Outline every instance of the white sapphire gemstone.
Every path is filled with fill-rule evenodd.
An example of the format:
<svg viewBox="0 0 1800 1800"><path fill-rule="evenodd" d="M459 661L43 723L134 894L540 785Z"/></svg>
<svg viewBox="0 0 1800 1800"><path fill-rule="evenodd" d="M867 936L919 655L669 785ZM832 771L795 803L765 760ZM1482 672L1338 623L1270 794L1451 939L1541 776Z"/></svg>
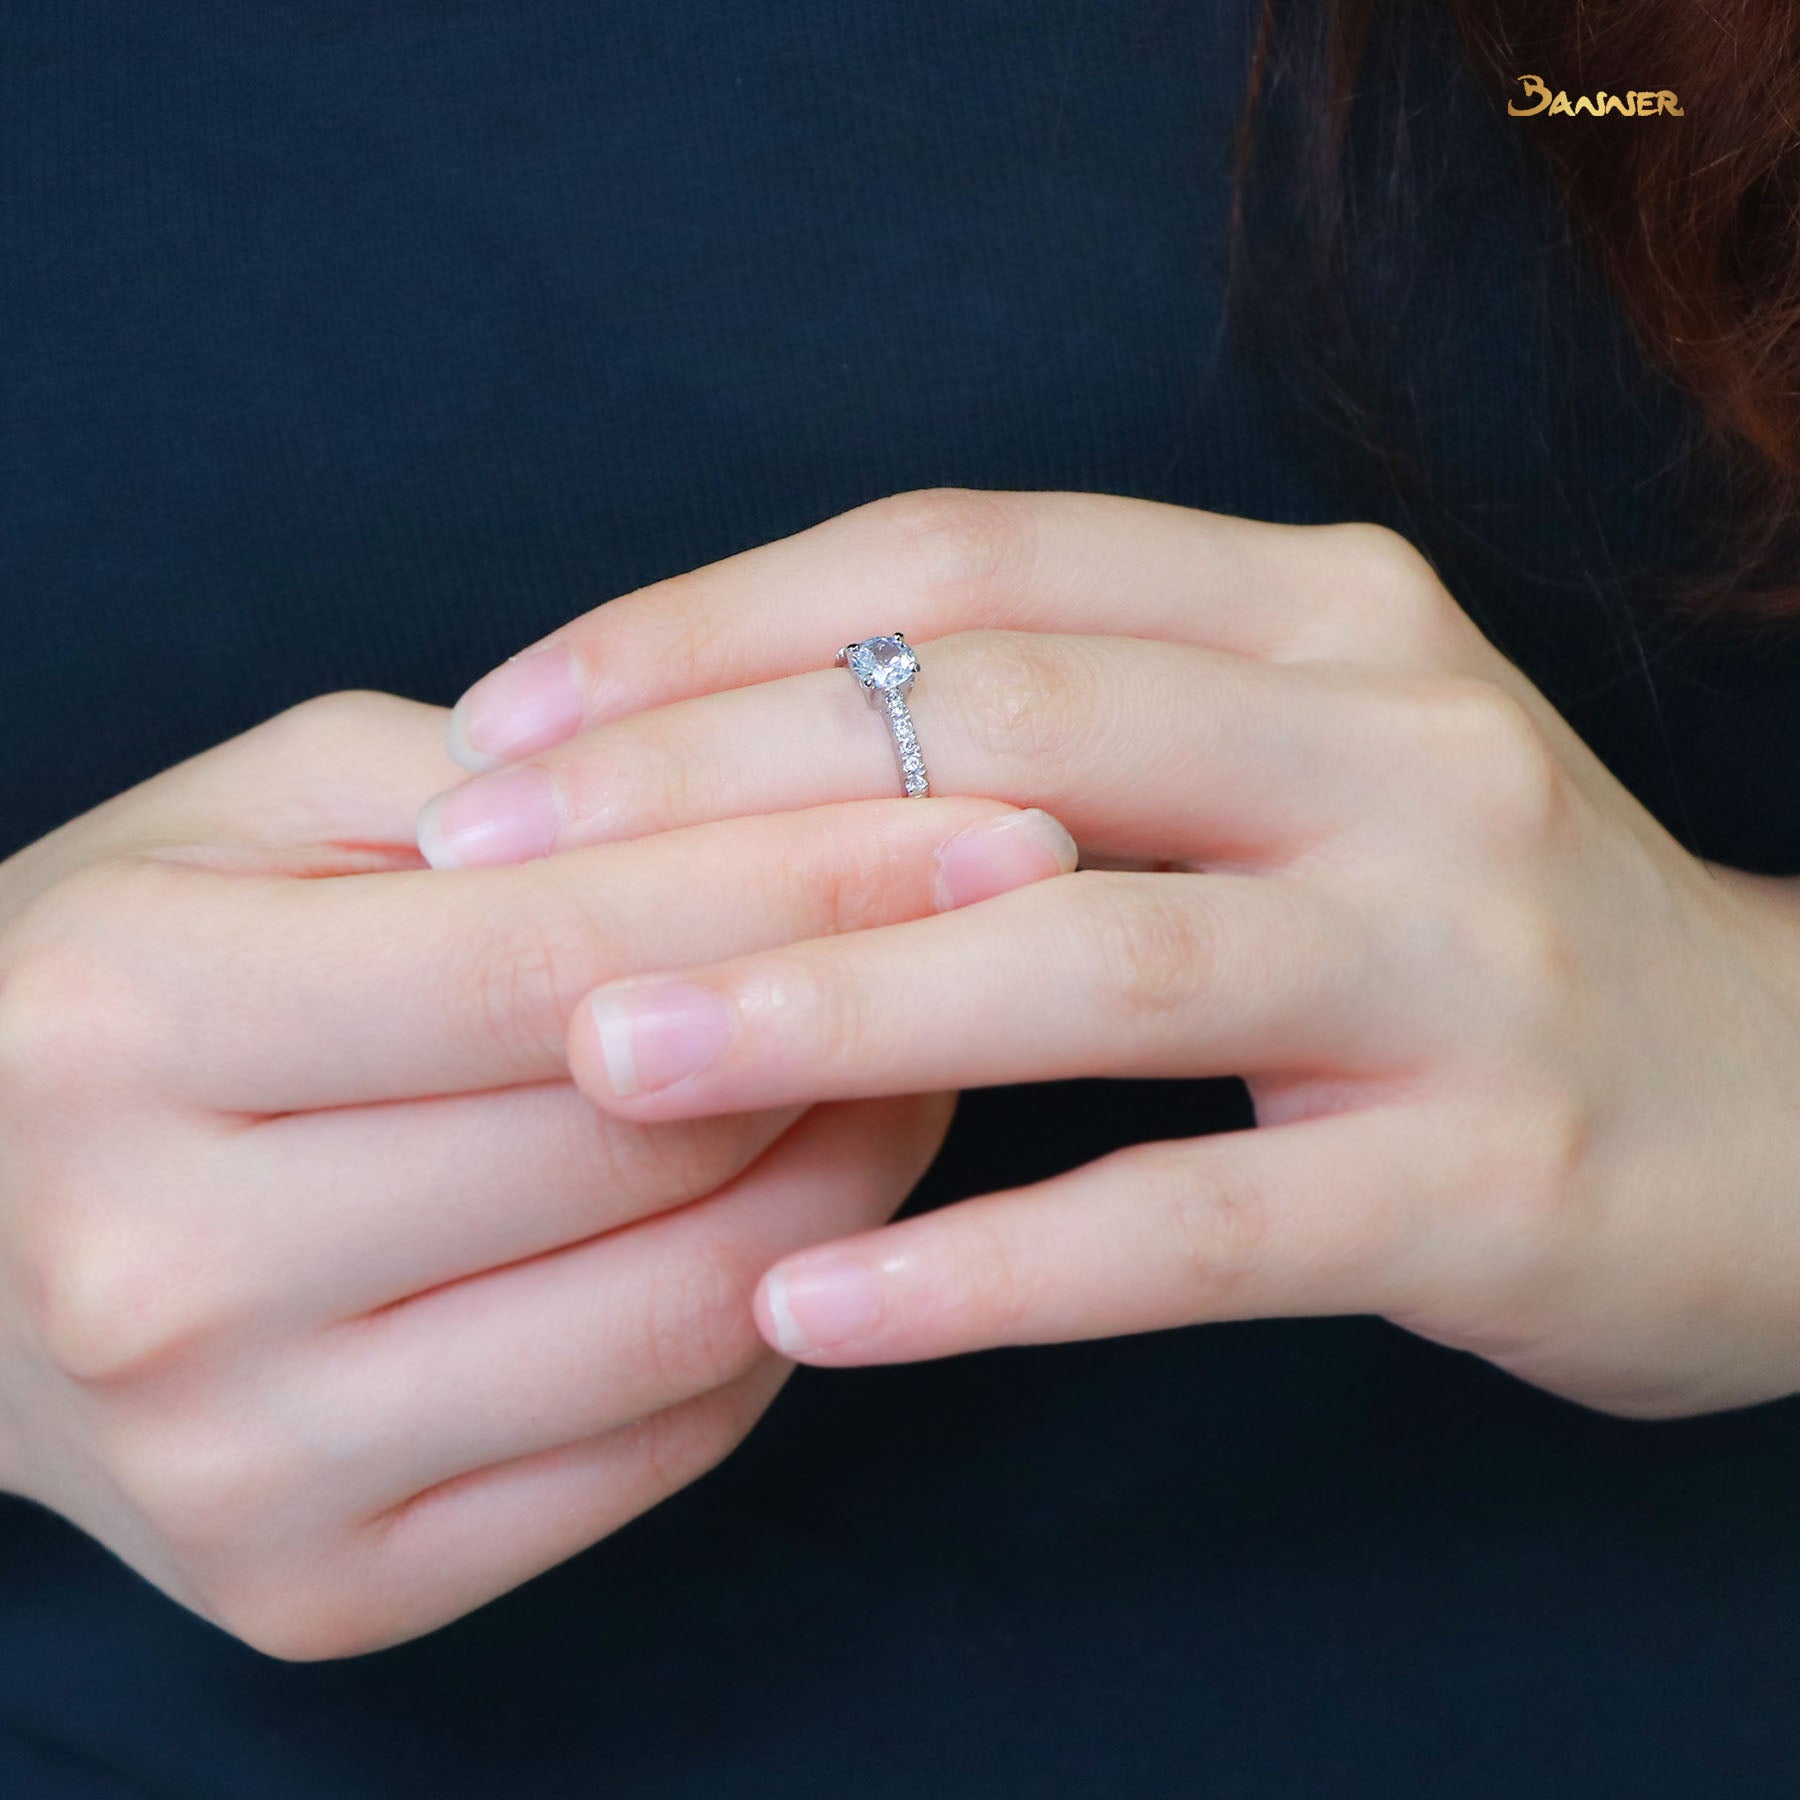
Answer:
<svg viewBox="0 0 1800 1800"><path fill-rule="evenodd" d="M910 646L897 637L882 636L862 641L848 648L846 659L848 667L866 689L891 690L902 687L916 675L919 666L917 655Z"/></svg>

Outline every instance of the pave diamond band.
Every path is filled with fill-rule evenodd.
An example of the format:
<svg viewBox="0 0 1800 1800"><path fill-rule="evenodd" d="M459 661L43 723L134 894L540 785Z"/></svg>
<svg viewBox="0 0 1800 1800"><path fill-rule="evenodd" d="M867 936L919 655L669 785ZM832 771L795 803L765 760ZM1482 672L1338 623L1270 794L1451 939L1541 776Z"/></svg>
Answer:
<svg viewBox="0 0 1800 1800"><path fill-rule="evenodd" d="M882 696L895 748L899 758L905 791L908 796L926 796L929 792L929 784L909 710L902 692L898 689L888 689Z"/></svg>
<svg viewBox="0 0 1800 1800"><path fill-rule="evenodd" d="M904 693L920 669L918 656L900 632L844 645L837 653L836 662L850 670L871 700L882 705L898 759L906 796L928 797L929 782Z"/></svg>

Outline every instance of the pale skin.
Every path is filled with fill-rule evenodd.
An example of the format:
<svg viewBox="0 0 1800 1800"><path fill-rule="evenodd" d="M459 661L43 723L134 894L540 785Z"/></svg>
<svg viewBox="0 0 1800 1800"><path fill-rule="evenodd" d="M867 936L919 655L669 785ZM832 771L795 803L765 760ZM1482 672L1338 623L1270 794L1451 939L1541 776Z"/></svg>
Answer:
<svg viewBox="0 0 1800 1800"><path fill-rule="evenodd" d="M291 1660L346 1656L419 1636L592 1543L694 1479L740 1442L794 1368L757 1336L750 1298L760 1272L791 1249L888 1219L934 1154L951 1112L948 1094L750 1109L728 1119L645 1126L597 1111L572 1084L564 1050L569 1012L596 981L649 964L730 955L966 904L1073 866L1073 848L1050 820L978 797L923 811L902 801L728 821L513 868L444 875L425 868L412 839L419 806L459 772L444 750L446 709L351 692L304 704L121 795L0 864L0 1487L61 1511L166 1593L259 1649Z"/></svg>
<svg viewBox="0 0 1800 1800"><path fill-rule="evenodd" d="M1377 1314L1595 1410L1649 1419L1731 1408L1800 1392L1800 912L1791 883L1695 859L1641 806L1458 606L1414 548L1379 526L1282 527L1106 494L933 489L887 497L782 540L620 598L555 632L465 695L453 718L452 753L480 774L426 807L420 840L434 864L521 862L715 819L897 792L891 746L830 652L847 640L903 629L923 664L910 702L937 796L978 793L1049 811L1070 829L1088 866L954 912L647 971L602 986L571 1013L569 1065L596 1106L623 1122L698 1120L763 1107L1075 1076L1244 1077L1256 1128L1135 1147L1036 1184L843 1235L780 1258L757 1283L756 1325L786 1356L840 1367L1268 1315Z"/></svg>
<svg viewBox="0 0 1800 1800"><path fill-rule="evenodd" d="M1800 920L1788 884L1695 861L1640 809L1396 537L1369 526L1282 528L1107 495L904 493L611 602L476 686L453 713L368 693L311 702L142 784L0 865L0 1485L62 1511L179 1601L275 1656L342 1657L425 1633L595 1541L713 1466L751 1429L797 1360L847 1365L1261 1315L1374 1312L1600 1410L1650 1418L1740 1405L1800 1388L1800 1250L1792 1096L1800 1070ZM1257 1129L1132 1150L1047 1182L887 1225L942 1140L954 1088L1067 1074L1244 1075ZM935 796L904 801L882 726L830 655L843 641L899 627L924 659L913 701ZM670 974L722 1001L724 1052L706 1069L656 1085L699 1034L645 999ZM819 1306L831 1263L873 1274L868 1322Z"/></svg>

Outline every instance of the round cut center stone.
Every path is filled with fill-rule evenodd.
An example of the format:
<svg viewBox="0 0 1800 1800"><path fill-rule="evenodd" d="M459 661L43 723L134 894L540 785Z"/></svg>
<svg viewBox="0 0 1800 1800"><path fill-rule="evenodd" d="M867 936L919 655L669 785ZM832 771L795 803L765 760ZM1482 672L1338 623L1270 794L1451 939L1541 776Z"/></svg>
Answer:
<svg viewBox="0 0 1800 1800"><path fill-rule="evenodd" d="M896 637L875 637L854 645L847 655L848 666L865 687L888 690L900 687L916 674L919 660L911 647Z"/></svg>

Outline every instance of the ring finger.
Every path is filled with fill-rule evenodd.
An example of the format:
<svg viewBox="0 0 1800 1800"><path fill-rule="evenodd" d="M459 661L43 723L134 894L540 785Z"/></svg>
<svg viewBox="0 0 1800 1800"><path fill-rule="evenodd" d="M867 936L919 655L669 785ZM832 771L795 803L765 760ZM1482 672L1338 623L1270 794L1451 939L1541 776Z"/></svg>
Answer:
<svg viewBox="0 0 1800 1800"><path fill-rule="evenodd" d="M306 1382L306 1413L328 1437L331 1465L369 1471L368 1506L384 1506L464 1473L604 1433L740 1377L767 1354L750 1305L757 1281L769 1264L802 1247L877 1225L892 1214L935 1150L951 1103L945 1094L817 1107L736 1180L704 1201L340 1324L317 1341L327 1365Z"/></svg>
<svg viewBox="0 0 1800 1800"><path fill-rule="evenodd" d="M1369 805L1372 786L1345 749L1367 739L1373 676L1335 664L1275 664L1217 649L1132 638L975 630L922 646L916 693L909 696L934 792L983 795L1051 810L1092 854L1216 862L1276 860L1333 833ZM602 726L528 761L462 784L433 799L420 813L420 848L436 867L506 863L707 821L896 793L899 779L886 721L843 672L827 668L668 705Z"/></svg>

